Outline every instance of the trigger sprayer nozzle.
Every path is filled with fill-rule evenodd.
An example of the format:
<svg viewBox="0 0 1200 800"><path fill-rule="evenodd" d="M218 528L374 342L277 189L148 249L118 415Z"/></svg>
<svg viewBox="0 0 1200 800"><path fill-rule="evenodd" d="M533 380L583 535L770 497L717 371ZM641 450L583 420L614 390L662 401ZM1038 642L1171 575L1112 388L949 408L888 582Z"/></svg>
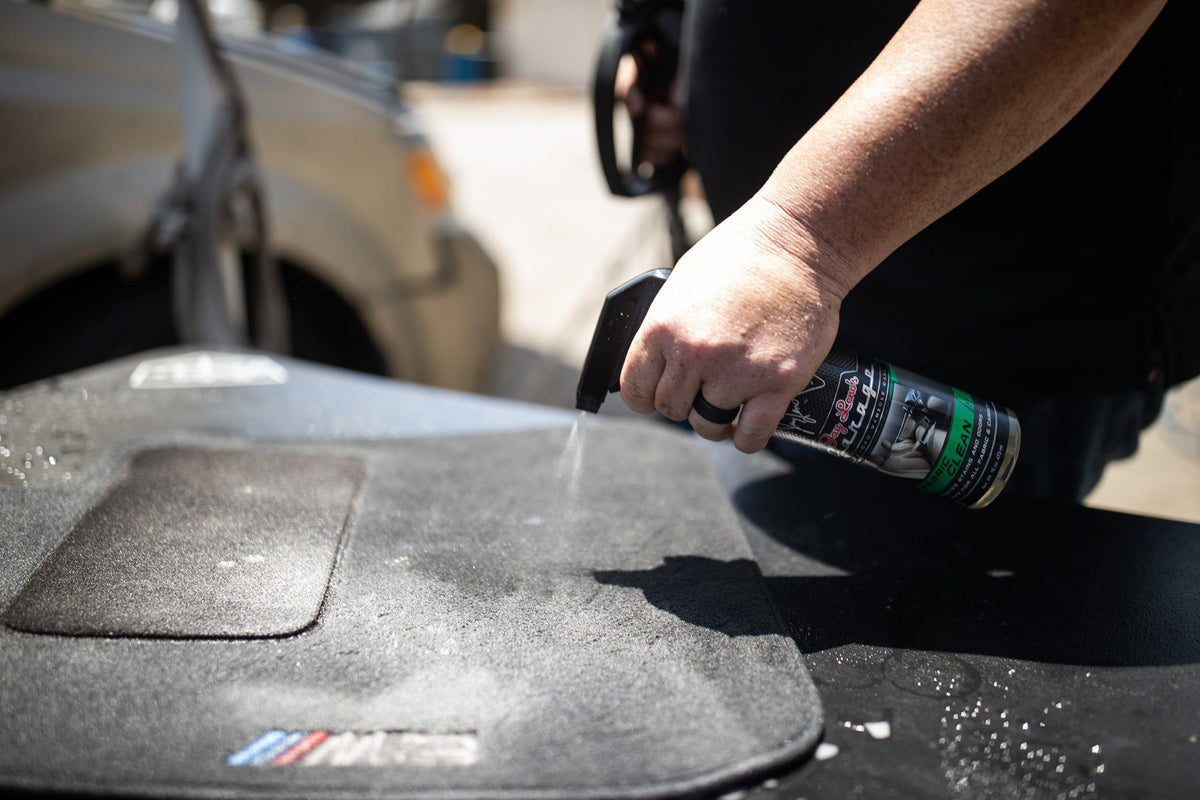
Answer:
<svg viewBox="0 0 1200 800"><path fill-rule="evenodd" d="M627 351L651 304L670 274L670 269L657 269L642 274L622 284L607 294L581 374L576 393L576 408L592 413L598 412L608 393L619 390L620 373Z"/></svg>

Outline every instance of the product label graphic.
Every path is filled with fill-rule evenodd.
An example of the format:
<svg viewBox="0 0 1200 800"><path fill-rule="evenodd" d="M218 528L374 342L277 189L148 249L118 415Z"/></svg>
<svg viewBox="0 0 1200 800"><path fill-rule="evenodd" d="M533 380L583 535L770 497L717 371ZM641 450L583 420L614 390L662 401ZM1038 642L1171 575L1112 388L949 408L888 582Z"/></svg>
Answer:
<svg viewBox="0 0 1200 800"><path fill-rule="evenodd" d="M967 505L977 502L997 479L1009 442L1008 417L990 402L978 400L968 393L937 383L879 361L834 350L821 365L806 390L791 401L776 433L899 477L920 481L921 488Z"/></svg>

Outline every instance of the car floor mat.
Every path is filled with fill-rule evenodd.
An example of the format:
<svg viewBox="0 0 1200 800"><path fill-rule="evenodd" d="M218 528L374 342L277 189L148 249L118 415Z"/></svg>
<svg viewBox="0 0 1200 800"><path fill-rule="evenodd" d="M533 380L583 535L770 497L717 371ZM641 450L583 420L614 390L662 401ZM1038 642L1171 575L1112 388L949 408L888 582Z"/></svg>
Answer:
<svg viewBox="0 0 1200 800"><path fill-rule="evenodd" d="M780 623L727 497L703 451L685 435L665 427L603 421L583 429L506 433L366 441L254 441L223 437L207 448L191 433L184 447L157 440L93 462L90 470L111 473L98 492L95 480L38 489L0 487L0 527L13 552L30 551L0 564L0 604L8 605L0 644L0 784L41 790L203 797L649 797L721 791L792 765L816 745L822 726L821 704L800 654ZM313 458L338 490L305 500L304 513L228 505L229 515L280 514L298 549L315 540L327 559L335 520L345 519L360 464L364 475L317 621L293 636L272 636L301 622L305 614L206 626L200 610L175 628L153 615L120 628L121 636L89 635L105 627L69 588L58 612L40 595L85 567L55 568L81 531L100 536L98 511L168 466L178 480L201 479L215 463L239 464L225 494L278 463L280 480L296 481L295 497L313 490L297 465ZM247 565L232 535L203 562L212 577L232 570L213 558ZM268 580L255 588L288 604L288 587ZM322 585L328 572L321 560L303 580ZM163 516L128 500L124 512ZM257 522L230 527L252 539ZM31 624L30 607L55 623ZM72 496L90 486L97 500ZM49 553L40 570L32 552Z"/></svg>

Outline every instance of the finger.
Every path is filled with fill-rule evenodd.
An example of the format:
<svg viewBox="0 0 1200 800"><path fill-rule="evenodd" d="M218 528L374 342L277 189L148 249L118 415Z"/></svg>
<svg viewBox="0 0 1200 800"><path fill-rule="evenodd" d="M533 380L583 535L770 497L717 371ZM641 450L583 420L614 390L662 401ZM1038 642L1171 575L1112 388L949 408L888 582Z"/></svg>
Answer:
<svg viewBox="0 0 1200 800"><path fill-rule="evenodd" d="M655 407L665 418L678 422L689 418L693 400L700 388L700 379L694 370L688 370L684 365L677 362L670 362L666 364L657 386L655 397Z"/></svg>
<svg viewBox="0 0 1200 800"><path fill-rule="evenodd" d="M733 424L715 422L707 418L694 407L689 412L688 421L692 428L703 438L713 441L721 441L730 437L733 431ZM705 384L693 397L693 403L699 394L711 405L721 409L737 409L740 403L733 393L715 384Z"/></svg>
<svg viewBox="0 0 1200 800"><path fill-rule="evenodd" d="M642 118L647 109L647 104L645 96L637 84L633 84L626 91L622 99L625 104L630 117L637 119Z"/></svg>
<svg viewBox="0 0 1200 800"><path fill-rule="evenodd" d="M660 135L665 134L671 135L678 141L682 142L684 125L683 120L683 115L680 109L660 103L649 104L646 114L646 130Z"/></svg>
<svg viewBox="0 0 1200 800"><path fill-rule="evenodd" d="M665 367L665 360L657 350L651 351L642 342L642 338L639 334L635 339L628 352L622 370L620 380L620 391L622 399L629 408L637 413L646 414L652 413L655 409L657 385Z"/></svg>
<svg viewBox="0 0 1200 800"><path fill-rule="evenodd" d="M644 146L648 148L671 149L678 151L682 149L683 141L682 137L676 131L670 130L648 130L644 133L643 140Z"/></svg>
<svg viewBox="0 0 1200 800"><path fill-rule="evenodd" d="M761 450L775 432L779 423L787 409L790 398L778 395L758 395L745 402L733 433L734 444L741 452L752 453Z"/></svg>
<svg viewBox="0 0 1200 800"><path fill-rule="evenodd" d="M636 61L631 54L626 53L619 59L615 76L613 89L615 99L626 103L628 94L637 85L638 70Z"/></svg>
<svg viewBox="0 0 1200 800"><path fill-rule="evenodd" d="M689 424L698 435L709 441L723 441L731 437L733 430L732 424L716 424L704 418L693 408L689 413L688 420Z"/></svg>

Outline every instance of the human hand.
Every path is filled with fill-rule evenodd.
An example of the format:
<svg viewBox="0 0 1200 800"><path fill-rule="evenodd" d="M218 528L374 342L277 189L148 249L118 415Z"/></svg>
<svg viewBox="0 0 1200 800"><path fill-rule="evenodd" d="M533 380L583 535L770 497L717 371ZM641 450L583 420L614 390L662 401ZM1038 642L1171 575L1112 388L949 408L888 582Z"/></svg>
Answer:
<svg viewBox="0 0 1200 800"><path fill-rule="evenodd" d="M686 418L701 437L717 441L732 436L739 451L754 452L764 447L793 398L803 391L832 346L837 329L841 302L849 288L835 257L797 229L796 220L769 201L757 196L713 230L683 257L659 293L631 345L621 374L621 395L628 407L642 414L656 410L675 422ZM714 424L691 408L701 389L706 400L719 408L743 408L736 426Z"/></svg>
<svg viewBox="0 0 1200 800"><path fill-rule="evenodd" d="M614 97L624 104L634 124L641 125L640 152L635 155L639 164L648 163L658 169L669 167L679 159L682 153L685 139L684 116L678 80L673 80L665 100L647 98L638 83L638 63L632 54L625 54L618 64L614 89Z"/></svg>

